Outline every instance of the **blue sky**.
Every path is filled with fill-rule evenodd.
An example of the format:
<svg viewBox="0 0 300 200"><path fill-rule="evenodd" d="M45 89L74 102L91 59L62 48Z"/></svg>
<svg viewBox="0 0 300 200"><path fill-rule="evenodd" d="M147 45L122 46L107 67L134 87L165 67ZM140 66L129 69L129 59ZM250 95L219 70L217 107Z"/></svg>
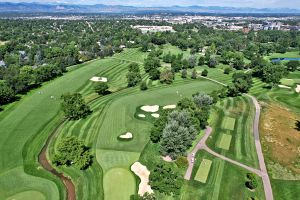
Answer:
<svg viewBox="0 0 300 200"><path fill-rule="evenodd" d="M186 6L190 5L211 6L217 6L240 7L245 7L264 8L268 7L277 8L295 8L300 7L300 0L0 0L0 2L25 2L56 3L80 4L97 4L120 5L146 6L164 6L177 5Z"/></svg>

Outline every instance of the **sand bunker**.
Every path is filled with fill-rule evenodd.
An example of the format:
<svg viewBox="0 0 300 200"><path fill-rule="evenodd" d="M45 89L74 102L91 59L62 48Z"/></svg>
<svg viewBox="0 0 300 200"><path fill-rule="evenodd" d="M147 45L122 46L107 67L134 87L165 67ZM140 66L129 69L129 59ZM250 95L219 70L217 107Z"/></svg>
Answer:
<svg viewBox="0 0 300 200"><path fill-rule="evenodd" d="M132 139L133 138L133 134L129 132L127 132L127 133L119 136L119 138L124 139Z"/></svg>
<svg viewBox="0 0 300 200"><path fill-rule="evenodd" d="M291 89L291 87L283 85L278 85L278 87L287 89Z"/></svg>
<svg viewBox="0 0 300 200"><path fill-rule="evenodd" d="M131 166L131 170L139 177L141 181L139 185L138 195L142 196L146 193L152 194L153 192L150 185L149 184L149 178L150 172L147 168L147 167L138 162L136 162Z"/></svg>
<svg viewBox="0 0 300 200"><path fill-rule="evenodd" d="M144 105L146 106L142 106L141 109L146 112L150 112L154 113L158 111L159 110L159 106L157 105L150 106L148 105Z"/></svg>
<svg viewBox="0 0 300 200"><path fill-rule="evenodd" d="M176 107L176 105L167 105L163 107L164 111L166 109L175 109Z"/></svg>
<svg viewBox="0 0 300 200"><path fill-rule="evenodd" d="M296 89L295 89L297 93L300 93L300 85L297 85Z"/></svg>
<svg viewBox="0 0 300 200"><path fill-rule="evenodd" d="M159 114L155 113L150 115L155 118L159 118L161 116Z"/></svg>
<svg viewBox="0 0 300 200"><path fill-rule="evenodd" d="M143 118L147 117L143 114L139 114L138 117Z"/></svg>
<svg viewBox="0 0 300 200"><path fill-rule="evenodd" d="M94 77L90 79L91 81L96 82L107 82L108 81L107 78L103 77Z"/></svg>

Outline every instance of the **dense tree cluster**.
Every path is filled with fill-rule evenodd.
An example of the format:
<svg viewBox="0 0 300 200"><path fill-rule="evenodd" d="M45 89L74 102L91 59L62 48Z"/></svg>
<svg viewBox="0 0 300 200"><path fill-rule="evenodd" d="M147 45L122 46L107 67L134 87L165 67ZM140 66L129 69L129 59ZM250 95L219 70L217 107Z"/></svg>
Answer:
<svg viewBox="0 0 300 200"><path fill-rule="evenodd" d="M90 152L88 147L84 145L84 143L77 138L73 136L74 137L68 137L61 140L57 146L55 155L52 162L58 166L64 165L67 166L74 166L82 170L83 170L89 167L92 163L92 157L91 152Z"/></svg>
<svg viewBox="0 0 300 200"><path fill-rule="evenodd" d="M81 118L85 118L87 116L91 113L91 111L89 107L84 101L81 94L77 93L73 94L66 94L62 95L62 104L61 102L62 110L64 111L66 119L67 118L73 120L77 120Z"/></svg>
<svg viewBox="0 0 300 200"><path fill-rule="evenodd" d="M165 164L157 164L153 170L151 170L149 181L150 184L152 189L159 191L159 192L169 196L175 196L180 194L180 189L183 183L183 179L182 179L180 174L173 168L170 167Z"/></svg>

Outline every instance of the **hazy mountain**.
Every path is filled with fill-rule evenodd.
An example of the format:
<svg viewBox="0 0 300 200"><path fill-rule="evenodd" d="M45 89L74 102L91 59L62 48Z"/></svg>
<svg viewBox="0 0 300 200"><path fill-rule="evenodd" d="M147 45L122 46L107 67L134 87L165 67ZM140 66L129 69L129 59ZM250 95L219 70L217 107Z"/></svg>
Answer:
<svg viewBox="0 0 300 200"><path fill-rule="evenodd" d="M0 2L0 12L15 12L32 13L36 12L59 13L117 13L155 13L163 12L178 13L289 13L293 14L297 13L300 14L300 9L276 8L278 9L270 8L257 9L253 8L245 8L225 7L211 6L207 7L201 6L194 6L184 7L180 6L164 7L138 7L130 6L114 5L116 6L99 4L95 5L78 5L56 4L27 3L18 3Z"/></svg>

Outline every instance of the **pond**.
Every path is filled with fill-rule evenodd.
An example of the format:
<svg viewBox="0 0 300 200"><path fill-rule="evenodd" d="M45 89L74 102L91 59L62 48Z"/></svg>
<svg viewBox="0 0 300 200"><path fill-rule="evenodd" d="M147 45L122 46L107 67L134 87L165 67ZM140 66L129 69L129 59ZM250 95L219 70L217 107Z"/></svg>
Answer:
<svg viewBox="0 0 300 200"><path fill-rule="evenodd" d="M300 58L275 58L271 59L272 62L276 62L287 61L300 61Z"/></svg>

